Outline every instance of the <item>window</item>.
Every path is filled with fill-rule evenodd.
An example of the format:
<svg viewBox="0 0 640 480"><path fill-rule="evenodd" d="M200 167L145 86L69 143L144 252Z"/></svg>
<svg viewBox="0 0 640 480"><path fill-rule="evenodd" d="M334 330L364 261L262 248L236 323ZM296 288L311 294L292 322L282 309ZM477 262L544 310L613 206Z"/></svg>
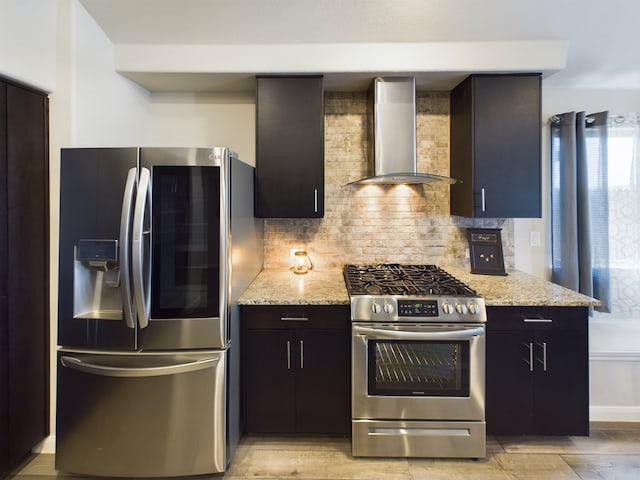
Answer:
<svg viewBox="0 0 640 480"><path fill-rule="evenodd" d="M610 115L607 152L608 166L606 174L608 194L608 224L609 236L608 247L610 271L612 310L610 314L596 314L600 316L620 318L640 318L640 250L640 150L640 128L638 124L639 114L622 116ZM595 176L599 173L589 163L590 187L596 184ZM589 150L589 139L586 146Z"/></svg>

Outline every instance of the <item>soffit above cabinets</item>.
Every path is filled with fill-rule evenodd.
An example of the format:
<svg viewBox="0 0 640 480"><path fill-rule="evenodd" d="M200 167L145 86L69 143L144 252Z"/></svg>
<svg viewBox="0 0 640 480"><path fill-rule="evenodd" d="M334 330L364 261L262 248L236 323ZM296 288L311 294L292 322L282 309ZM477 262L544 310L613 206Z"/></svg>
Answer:
<svg viewBox="0 0 640 480"><path fill-rule="evenodd" d="M563 87L637 89L640 79L640 57L635 45L640 3L635 0L617 0L615 8L600 0L585 0L577 10L573 3L544 0L517 2L510 0L403 1L375 0L269 0L80 0L79 4L97 24L114 46L114 69L152 91L248 91L254 87L254 74L323 73L329 90L357 90L365 87L373 77L383 75L415 75L418 89L449 90L469 73L503 73L540 72L548 86Z"/></svg>
<svg viewBox="0 0 640 480"><path fill-rule="evenodd" d="M325 90L365 91L374 77L387 75L414 76L418 90L450 90L469 73L501 73L538 72L548 76L565 68L568 48L567 42L560 40L539 40L535 41L496 42L381 43L254 45L157 45L144 44L114 46L114 64L117 71L151 91L189 91L210 92L221 91L234 92L254 90L256 74L324 74Z"/></svg>

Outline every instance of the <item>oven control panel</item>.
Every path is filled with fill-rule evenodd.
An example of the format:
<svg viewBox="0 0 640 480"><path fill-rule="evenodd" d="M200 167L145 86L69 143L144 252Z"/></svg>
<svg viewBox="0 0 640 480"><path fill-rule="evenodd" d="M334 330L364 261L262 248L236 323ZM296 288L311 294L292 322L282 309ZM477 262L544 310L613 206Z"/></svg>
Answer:
<svg viewBox="0 0 640 480"><path fill-rule="evenodd" d="M449 297L441 296L432 298L384 296L353 296L351 300L351 321L413 321L434 322L438 321L457 322L486 322L486 311L483 297Z"/></svg>
<svg viewBox="0 0 640 480"><path fill-rule="evenodd" d="M439 315L438 310L438 304L437 300L397 300L398 310L398 315L402 317L436 317Z"/></svg>

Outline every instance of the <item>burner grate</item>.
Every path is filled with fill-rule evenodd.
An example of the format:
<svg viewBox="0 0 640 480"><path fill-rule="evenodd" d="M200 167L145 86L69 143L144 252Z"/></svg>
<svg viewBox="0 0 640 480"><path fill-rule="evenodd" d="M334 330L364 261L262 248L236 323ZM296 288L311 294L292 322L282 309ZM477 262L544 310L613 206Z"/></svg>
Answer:
<svg viewBox="0 0 640 480"><path fill-rule="evenodd" d="M344 270L344 275L349 295L435 295L458 296L477 296L476 292L440 268L434 265L417 265L382 264L378 265L345 265Z"/></svg>

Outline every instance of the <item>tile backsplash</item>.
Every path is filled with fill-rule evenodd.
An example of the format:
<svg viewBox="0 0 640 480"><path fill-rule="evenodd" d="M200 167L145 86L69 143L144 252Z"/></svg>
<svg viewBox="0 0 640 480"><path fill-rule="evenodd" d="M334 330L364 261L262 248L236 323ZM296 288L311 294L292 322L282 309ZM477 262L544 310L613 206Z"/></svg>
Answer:
<svg viewBox="0 0 640 480"><path fill-rule="evenodd" d="M289 249L294 248L305 248L317 268L338 268L347 263L427 263L442 266L468 267L466 228L502 228L502 242L506 269L512 268L514 263L513 232L513 221L509 219L473 219L451 216L449 212L449 184L438 182L423 185L373 186L352 186L347 183L369 175L366 92L326 92L325 97L325 216L321 219L265 219L265 268L287 269L289 265ZM417 159L419 172L449 176L449 92L417 92Z"/></svg>

